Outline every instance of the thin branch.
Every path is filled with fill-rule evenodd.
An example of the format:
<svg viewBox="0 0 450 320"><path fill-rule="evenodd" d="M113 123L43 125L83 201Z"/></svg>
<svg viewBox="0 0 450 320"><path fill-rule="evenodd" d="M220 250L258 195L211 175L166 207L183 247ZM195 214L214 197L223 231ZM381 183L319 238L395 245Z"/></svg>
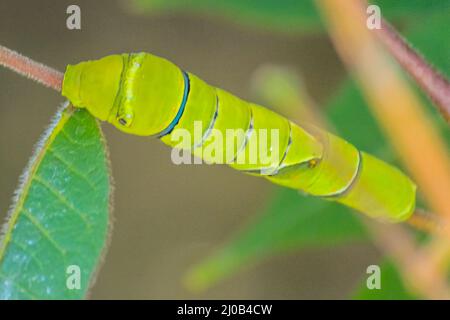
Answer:
<svg viewBox="0 0 450 320"><path fill-rule="evenodd" d="M431 66L419 53L415 51L403 37L386 21L382 20L382 28L373 30L378 37L397 61L411 76L435 104L447 122L450 122L450 83L445 77Z"/></svg>
<svg viewBox="0 0 450 320"><path fill-rule="evenodd" d="M436 235L445 235L443 231L442 224L443 222L434 214L428 213L421 209L417 209L414 213L409 219L405 221L408 225L420 231L425 232L429 234Z"/></svg>
<svg viewBox="0 0 450 320"><path fill-rule="evenodd" d="M0 64L19 74L36 81L59 92L61 91L63 76L64 74L52 68L32 60L12 50L0 45Z"/></svg>

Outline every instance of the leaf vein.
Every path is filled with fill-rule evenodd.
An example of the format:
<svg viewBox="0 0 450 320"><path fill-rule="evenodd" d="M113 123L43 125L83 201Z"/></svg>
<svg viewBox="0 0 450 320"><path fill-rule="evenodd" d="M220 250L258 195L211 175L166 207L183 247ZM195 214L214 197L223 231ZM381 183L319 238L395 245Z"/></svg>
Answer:
<svg viewBox="0 0 450 320"><path fill-rule="evenodd" d="M25 245L19 242L14 238L13 237L10 241L10 243L15 245L25 253L30 256L33 261L35 261L35 262L42 271L44 270L43 266L41 262L36 256L34 252L29 252L31 251L27 249Z"/></svg>
<svg viewBox="0 0 450 320"><path fill-rule="evenodd" d="M8 281L12 283L14 287L16 287L21 292L33 300L37 300L37 295L32 293L28 290L26 289L18 283L9 278L1 272L0 273L0 279L1 277L4 281Z"/></svg>
<svg viewBox="0 0 450 320"><path fill-rule="evenodd" d="M23 214L35 227L44 237L64 258L66 254L66 250L59 246L57 242L56 242L48 231L38 220L34 218L30 212L26 209L22 207Z"/></svg>
<svg viewBox="0 0 450 320"><path fill-rule="evenodd" d="M88 229L91 229L91 224L88 222L87 218L87 214L84 213L74 207L72 203L57 190L45 181L45 179L41 178L37 173L33 178L34 180L42 185L48 190L62 203L69 209L73 212L77 214L83 221Z"/></svg>
<svg viewBox="0 0 450 320"><path fill-rule="evenodd" d="M96 188L92 182L79 170L72 164L63 159L61 155L52 148L50 146L47 151L55 158L63 164L73 173L79 177L83 180L96 192Z"/></svg>
<svg viewBox="0 0 450 320"><path fill-rule="evenodd" d="M81 143L79 140L75 139L68 134L65 130L65 128L64 128L59 132L68 140L72 143L78 145L85 147L88 147L96 144L95 142L87 144L88 143Z"/></svg>

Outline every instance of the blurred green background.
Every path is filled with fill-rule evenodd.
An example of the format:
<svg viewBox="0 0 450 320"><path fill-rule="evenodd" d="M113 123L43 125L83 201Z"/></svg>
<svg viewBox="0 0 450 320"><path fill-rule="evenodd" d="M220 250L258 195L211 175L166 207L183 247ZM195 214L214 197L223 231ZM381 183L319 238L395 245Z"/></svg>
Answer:
<svg viewBox="0 0 450 320"><path fill-rule="evenodd" d="M266 180L247 176L223 166L175 166L170 159L170 149L154 139L124 135L107 125L103 125L110 151L115 188L112 241L90 297L95 299L114 298L131 299L208 298L263 299L347 298L359 285L368 265L379 263L380 256L372 245L358 241L342 246L289 250L257 263L251 263L240 272L200 293L191 292L183 286L182 279L188 270L223 246L239 232L256 220L271 206L271 212L295 210L301 211L303 207L292 205L296 200L289 194L292 203L280 202L275 208L271 202L277 188ZM199 5L165 11L161 1L154 1L153 14L144 14L124 1L57 1L43 0L38 2L22 1L1 1L0 6L0 43L62 71L67 64L115 53L145 51L166 57L212 84L228 90L245 99L264 103L252 90L251 79L258 68L268 63L286 66L292 71L302 75L306 89L318 105L325 105L346 80L345 72L326 34L322 32L316 18L302 20L296 16L267 24L264 16L272 16L270 9L253 20L257 23L238 23L243 19L226 19L235 12L245 15L245 5L234 11L226 7L211 12L210 1L190 1ZM7 210L19 176L30 157L33 146L63 99L58 94L4 69L0 69L0 211L2 217ZM66 7L71 4L79 4L82 15L82 31L71 31L66 28ZM311 8L295 1L285 1L295 10L307 14ZM402 18L403 11L393 6L390 14ZM422 9L420 2L412 1L417 4L415 15ZM378 132L366 134L369 140L377 136ZM305 25L298 26L291 21L304 21Z"/></svg>

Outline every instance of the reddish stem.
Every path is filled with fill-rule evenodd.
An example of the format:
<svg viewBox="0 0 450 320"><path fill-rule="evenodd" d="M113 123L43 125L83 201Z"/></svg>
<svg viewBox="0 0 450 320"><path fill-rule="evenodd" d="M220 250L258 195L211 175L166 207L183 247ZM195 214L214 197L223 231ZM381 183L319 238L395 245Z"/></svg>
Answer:
<svg viewBox="0 0 450 320"><path fill-rule="evenodd" d="M0 45L0 64L18 73L38 82L59 92L61 91L62 83L64 74L52 68L32 60L14 51Z"/></svg>
<svg viewBox="0 0 450 320"><path fill-rule="evenodd" d="M441 113L448 122L450 122L450 84L448 80L431 66L420 54L416 52L398 32L390 25L386 21L382 20L382 29L375 29L375 33L402 67L408 72L439 109Z"/></svg>

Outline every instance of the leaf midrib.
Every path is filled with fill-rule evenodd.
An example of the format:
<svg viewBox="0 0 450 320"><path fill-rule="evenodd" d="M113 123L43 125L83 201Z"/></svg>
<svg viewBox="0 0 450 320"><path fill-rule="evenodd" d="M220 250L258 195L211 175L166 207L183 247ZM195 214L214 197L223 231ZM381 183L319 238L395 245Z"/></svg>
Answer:
<svg viewBox="0 0 450 320"><path fill-rule="evenodd" d="M64 108L60 111L59 118L57 117L52 124L47 130L51 131L51 132L43 144L38 147L36 155L30 161L30 166L26 168L22 176L26 178L20 185L18 191L20 195L15 205L9 215L9 221L0 246L0 263L4 257L4 256L11 239L13 230L20 216L20 214L23 210L25 201L28 196L31 183L35 177L37 171L46 153L46 151L51 144L74 112L73 108L70 107Z"/></svg>

